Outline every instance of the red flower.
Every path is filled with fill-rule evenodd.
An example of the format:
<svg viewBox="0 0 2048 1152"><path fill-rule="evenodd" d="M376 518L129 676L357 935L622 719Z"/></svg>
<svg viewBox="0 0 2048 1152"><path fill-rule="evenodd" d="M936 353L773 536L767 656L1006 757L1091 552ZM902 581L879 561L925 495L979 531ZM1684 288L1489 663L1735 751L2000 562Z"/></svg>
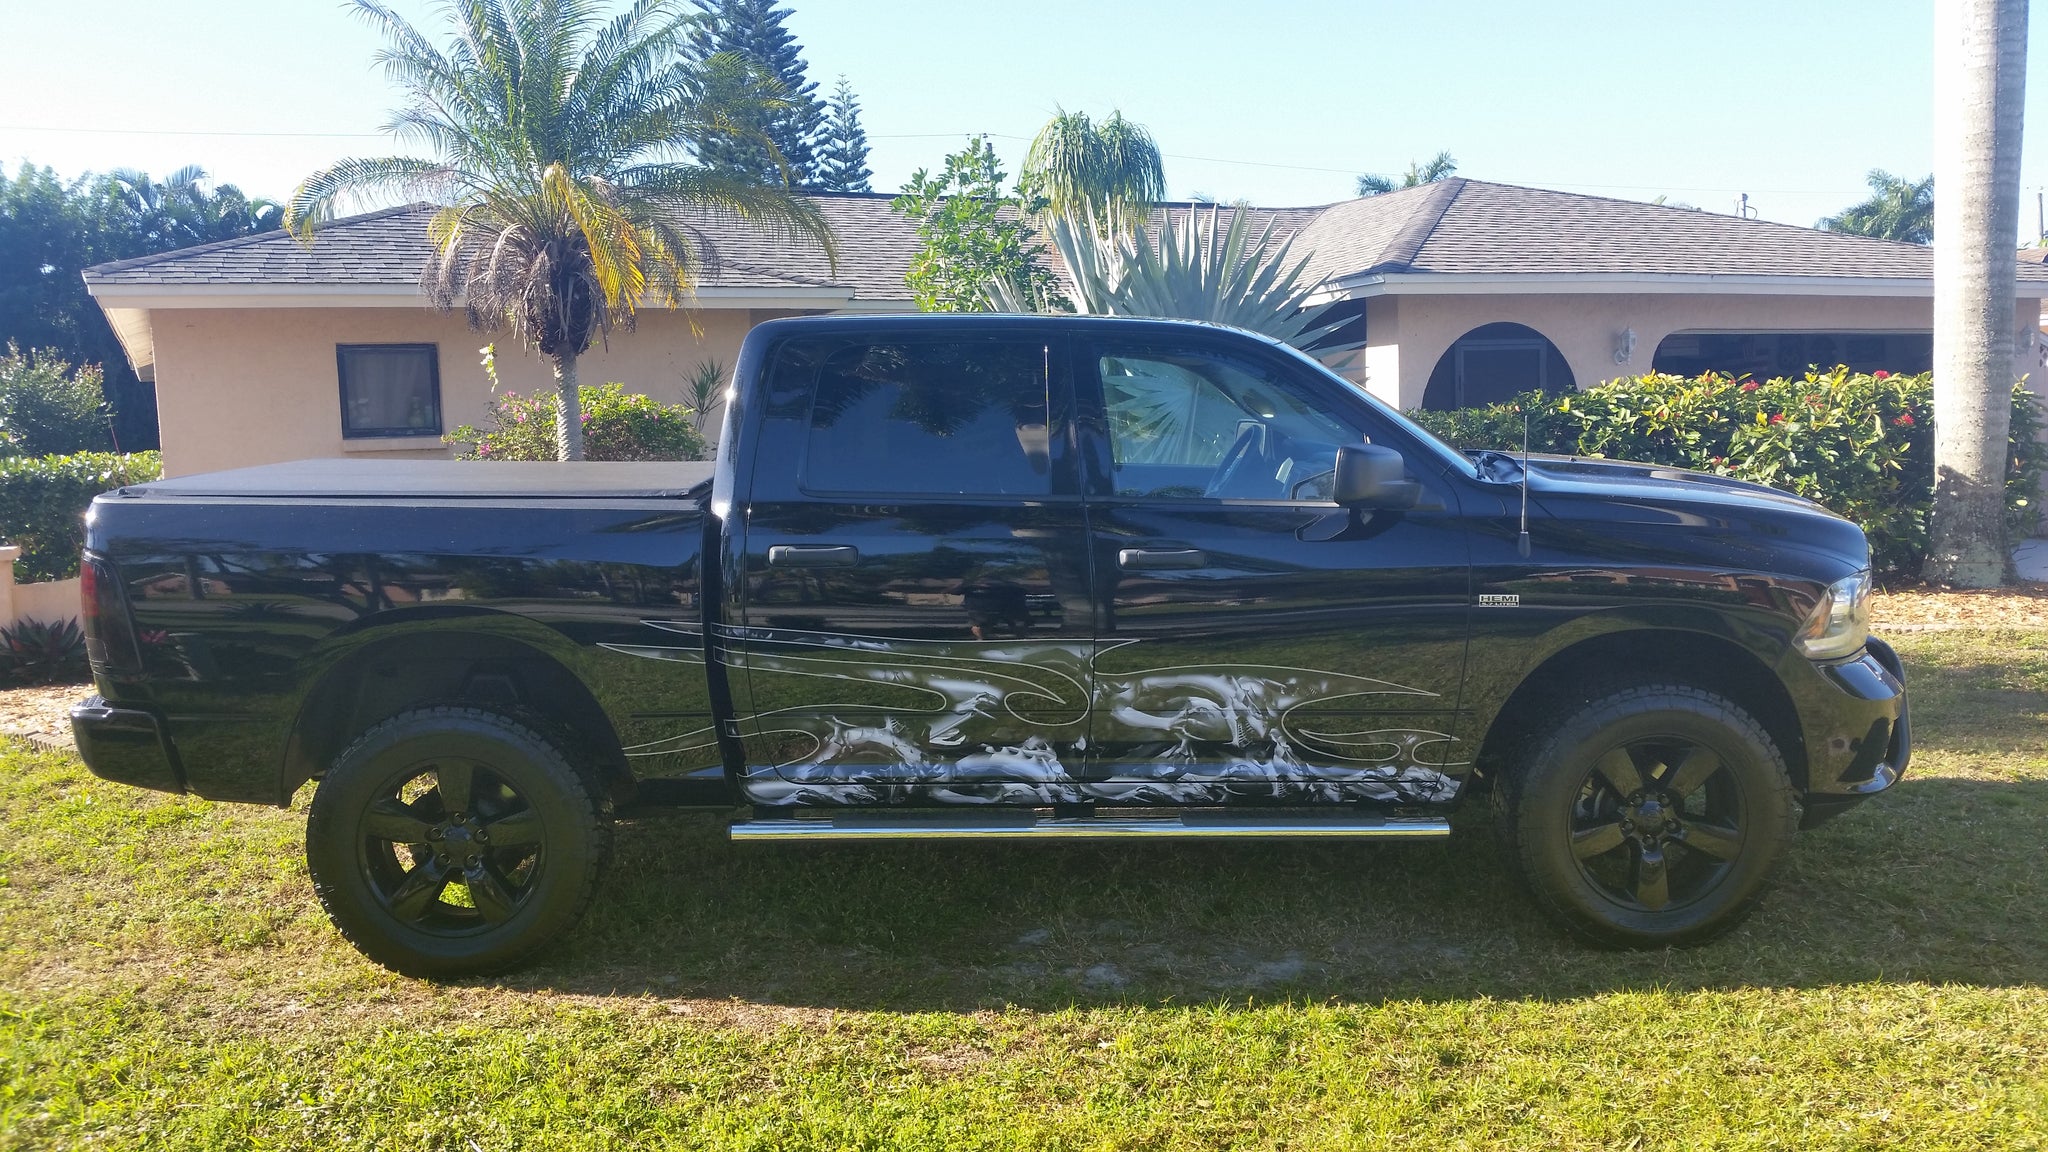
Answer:
<svg viewBox="0 0 2048 1152"><path fill-rule="evenodd" d="M1785 417L1783 413L1772 414L1769 422L1773 424L1779 423L1784 421Z"/></svg>
<svg viewBox="0 0 2048 1152"><path fill-rule="evenodd" d="M1914 425L1916 422L1910 413L1902 413L1893 422L1894 425L1904 427Z"/></svg>
<svg viewBox="0 0 2048 1152"><path fill-rule="evenodd" d="M1757 382L1751 381L1745 383L1741 386L1741 390L1746 393L1755 392L1759 386Z"/></svg>
<svg viewBox="0 0 2048 1152"><path fill-rule="evenodd" d="M1879 369L1873 373L1873 377L1880 380L1889 378L1891 374L1886 370Z"/></svg>

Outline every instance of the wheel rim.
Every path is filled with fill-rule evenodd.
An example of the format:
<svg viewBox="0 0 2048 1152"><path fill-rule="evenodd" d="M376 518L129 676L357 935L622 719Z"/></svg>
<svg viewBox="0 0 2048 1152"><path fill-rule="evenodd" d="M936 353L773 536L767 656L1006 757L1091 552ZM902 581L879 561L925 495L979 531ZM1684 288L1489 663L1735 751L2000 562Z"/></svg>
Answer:
<svg viewBox="0 0 2048 1152"><path fill-rule="evenodd" d="M1746 842L1739 781L1722 756L1704 744L1678 736L1635 739L1610 750L1592 762L1572 807L1570 826L1571 849L1582 875L1609 900L1634 911L1661 912L1678 908L1704 897L1727 878Z"/></svg>
<svg viewBox="0 0 2048 1152"><path fill-rule="evenodd" d="M453 757L419 763L403 771L364 811L359 839L361 864L372 891L386 912L406 926L437 936L465 936L487 931L515 917L536 891L544 861L544 831L537 812L520 792L483 762Z"/></svg>

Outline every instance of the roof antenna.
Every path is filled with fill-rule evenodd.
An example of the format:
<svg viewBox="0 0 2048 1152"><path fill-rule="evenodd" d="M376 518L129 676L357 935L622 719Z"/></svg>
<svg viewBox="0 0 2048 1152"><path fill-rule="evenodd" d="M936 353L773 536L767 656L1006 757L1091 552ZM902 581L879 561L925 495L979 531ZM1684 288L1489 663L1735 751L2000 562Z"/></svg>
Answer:
<svg viewBox="0 0 2048 1152"><path fill-rule="evenodd" d="M1524 407L1524 439L1521 466L1521 496L1520 529L1517 546L1518 556L1527 559L1531 553L1531 541L1528 522L1529 467L1530 443L1530 412Z"/></svg>

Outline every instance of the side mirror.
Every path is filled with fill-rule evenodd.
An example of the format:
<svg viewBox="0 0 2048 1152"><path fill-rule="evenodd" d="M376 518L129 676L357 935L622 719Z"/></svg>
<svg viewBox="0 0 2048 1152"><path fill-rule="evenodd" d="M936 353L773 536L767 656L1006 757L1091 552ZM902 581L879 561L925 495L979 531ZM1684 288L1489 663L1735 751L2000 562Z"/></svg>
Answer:
<svg viewBox="0 0 2048 1152"><path fill-rule="evenodd" d="M1368 444L1340 446L1335 464L1332 500L1341 506L1370 509L1404 509L1414 507L1421 495L1421 483L1406 478L1405 462L1399 452L1383 446Z"/></svg>

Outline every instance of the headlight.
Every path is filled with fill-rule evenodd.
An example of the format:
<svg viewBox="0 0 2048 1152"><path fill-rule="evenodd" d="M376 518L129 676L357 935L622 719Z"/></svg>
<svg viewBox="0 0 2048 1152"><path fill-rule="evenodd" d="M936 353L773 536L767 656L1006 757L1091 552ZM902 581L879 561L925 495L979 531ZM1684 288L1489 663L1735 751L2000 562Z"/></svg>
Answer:
<svg viewBox="0 0 2048 1152"><path fill-rule="evenodd" d="M1844 578L1829 586L1798 634L1795 642L1804 655L1814 660L1833 660L1851 655L1866 643L1869 630L1869 601L1871 583L1868 570Z"/></svg>

